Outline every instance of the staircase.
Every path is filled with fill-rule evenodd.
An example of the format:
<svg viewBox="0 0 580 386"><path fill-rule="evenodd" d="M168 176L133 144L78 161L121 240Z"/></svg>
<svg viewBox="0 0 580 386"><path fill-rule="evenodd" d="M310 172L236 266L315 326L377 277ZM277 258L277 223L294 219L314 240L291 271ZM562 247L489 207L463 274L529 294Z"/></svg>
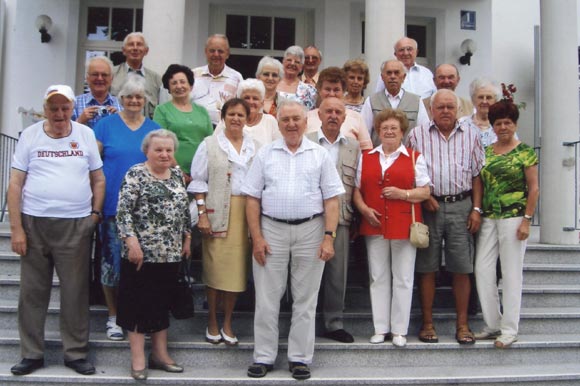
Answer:
<svg viewBox="0 0 580 386"><path fill-rule="evenodd" d="M407 347L400 350L390 344L372 345L367 342L373 332L368 293L362 280L353 280L347 292L347 307L345 317L345 329L355 334L355 344L345 345L322 338L317 338L311 379L304 383L315 385L519 385L580 385L580 246L549 246L530 243L526 257L523 302L519 341L507 350L494 349L492 341L481 341L472 346L461 347L454 341L455 319L449 287L438 287L437 311L434 317L440 344L426 344L417 340L416 334L420 326L420 316L416 304L413 309ZM56 276L46 326L46 367L25 377L11 376L10 367L20 360L17 314L19 283L19 257L10 252L9 226L0 222L0 385L38 385L47 386L136 384L129 374L130 354L128 341L114 342L107 340L104 330L107 312L103 306L91 307L90 358L98 369L94 376L81 376L63 366L62 351L58 330L59 285ZM234 326L241 344L235 348L205 343L206 314L203 309L203 285L198 285L195 319L173 322L169 330L169 344L171 355L187 370L182 374L171 374L151 370L146 385L274 385L297 384L287 369L286 356L289 313L284 311L280 318L281 341L280 352L274 371L261 380L246 377L246 368L252 361L253 312L238 311L234 317ZM470 318L473 331L481 329L483 322L479 314Z"/></svg>

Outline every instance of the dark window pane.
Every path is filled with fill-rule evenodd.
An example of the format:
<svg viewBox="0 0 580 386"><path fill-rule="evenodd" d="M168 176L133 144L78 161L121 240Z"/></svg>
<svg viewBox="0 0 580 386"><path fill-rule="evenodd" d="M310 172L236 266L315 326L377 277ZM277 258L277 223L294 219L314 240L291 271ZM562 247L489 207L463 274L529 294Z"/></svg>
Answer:
<svg viewBox="0 0 580 386"><path fill-rule="evenodd" d="M138 32L142 32L143 30L143 9L139 9L141 8L137 9L136 10L136 18L135 31Z"/></svg>
<svg viewBox="0 0 580 386"><path fill-rule="evenodd" d="M247 43L247 35L248 17L240 15L226 15L226 36L228 37L231 48L248 48Z"/></svg>
<svg viewBox="0 0 580 386"><path fill-rule="evenodd" d="M109 17L109 8L99 7L88 7L87 28L87 40L108 40L109 30L108 31Z"/></svg>
<svg viewBox="0 0 580 386"><path fill-rule="evenodd" d="M250 48L255 49L271 49L271 29L272 17L264 17L252 16L250 20Z"/></svg>
<svg viewBox="0 0 580 386"><path fill-rule="evenodd" d="M426 42L427 37L426 26L416 25L407 25L407 36L417 41L418 46L418 50L417 57L427 57L426 52L427 40Z"/></svg>
<svg viewBox="0 0 580 386"><path fill-rule="evenodd" d="M274 50L285 50L289 47L295 44L295 20L288 18L275 18L274 31Z"/></svg>
<svg viewBox="0 0 580 386"><path fill-rule="evenodd" d="M112 29L111 40L118 41L122 41L129 33L133 31L133 9L121 8L113 8L112 15Z"/></svg>
<svg viewBox="0 0 580 386"><path fill-rule="evenodd" d="M240 55L230 55L230 56L227 62L228 66L234 68L241 73L244 79L249 78L255 78L256 68L257 70L257 65L262 56Z"/></svg>
<svg viewBox="0 0 580 386"><path fill-rule="evenodd" d="M109 57L115 66L122 63L125 62L125 57L122 52L123 51L114 51L116 52L111 52L109 53Z"/></svg>

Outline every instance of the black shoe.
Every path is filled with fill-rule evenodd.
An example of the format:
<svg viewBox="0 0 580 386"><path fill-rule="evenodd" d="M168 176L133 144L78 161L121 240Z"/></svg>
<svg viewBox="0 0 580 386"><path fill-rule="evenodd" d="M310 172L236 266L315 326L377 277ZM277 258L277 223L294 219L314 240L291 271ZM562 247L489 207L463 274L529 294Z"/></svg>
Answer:
<svg viewBox="0 0 580 386"><path fill-rule="evenodd" d="M91 375L95 373L95 367L89 362L85 359L77 359L79 360L69 361L65 361L65 366L70 368L82 375Z"/></svg>
<svg viewBox="0 0 580 386"><path fill-rule="evenodd" d="M299 380L305 380L310 378L311 377L311 373L309 367L305 364L301 362L290 362L289 365L289 369L292 374L292 378Z"/></svg>
<svg viewBox="0 0 580 386"><path fill-rule="evenodd" d="M324 337L330 339L340 342L345 343L353 343L354 339L352 335L343 329L333 331L324 333Z"/></svg>
<svg viewBox="0 0 580 386"><path fill-rule="evenodd" d="M273 370L273 365L269 364L258 363L254 363L248 367L247 373L248 377L256 378L260 378L265 376L268 372Z"/></svg>
<svg viewBox="0 0 580 386"><path fill-rule="evenodd" d="M44 359L33 359L23 358L20 363L14 365L11 369L12 375L25 375L29 374L38 369L44 367Z"/></svg>

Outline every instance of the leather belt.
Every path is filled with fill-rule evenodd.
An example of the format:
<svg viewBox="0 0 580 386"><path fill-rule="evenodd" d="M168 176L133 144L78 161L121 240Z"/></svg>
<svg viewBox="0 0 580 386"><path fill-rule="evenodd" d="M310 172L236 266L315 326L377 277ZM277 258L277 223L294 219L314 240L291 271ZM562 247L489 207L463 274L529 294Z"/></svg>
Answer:
<svg viewBox="0 0 580 386"><path fill-rule="evenodd" d="M284 223L290 225L298 225L309 221L313 219L323 215L323 213L318 213L306 218L289 220L284 219L280 219L263 214L263 216L264 216L274 221Z"/></svg>
<svg viewBox="0 0 580 386"><path fill-rule="evenodd" d="M471 196L472 191L470 190L471 191L467 191L454 195L434 196L436 200L440 202L451 203L461 201Z"/></svg>

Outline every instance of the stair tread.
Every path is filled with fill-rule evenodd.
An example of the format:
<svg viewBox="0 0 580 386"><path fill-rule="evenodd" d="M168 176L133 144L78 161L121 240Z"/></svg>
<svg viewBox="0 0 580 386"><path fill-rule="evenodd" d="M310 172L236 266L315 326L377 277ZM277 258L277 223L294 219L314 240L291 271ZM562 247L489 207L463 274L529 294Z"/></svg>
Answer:
<svg viewBox="0 0 580 386"><path fill-rule="evenodd" d="M434 367L417 365L412 367L331 367L326 365L319 367L313 362L312 367L312 378L308 379L308 384L357 384L363 379L367 385L376 382L382 384L428 382L432 384L446 384L451 381L469 380L469 383L509 380L527 381L540 380L577 379L580 375L580 365L572 363L555 364L542 366L508 365L494 367L492 372L488 366L476 366L462 367L440 366ZM258 382L246 376L247 367L234 366L227 368L188 367L182 374L170 374L153 370L149 372L148 384L160 384L168 382L175 384L205 384L209 381L213 384L253 384ZM25 377L31 381L43 379L51 382L59 381L72 384L90 382L124 383L130 379L129 370L129 359L126 366L96 366L97 373L89 377L76 374L61 364L50 364ZM296 384L285 365L281 368L277 367L259 382L274 381L278 384ZM0 363L0 380L15 380L9 370L13 364Z"/></svg>

